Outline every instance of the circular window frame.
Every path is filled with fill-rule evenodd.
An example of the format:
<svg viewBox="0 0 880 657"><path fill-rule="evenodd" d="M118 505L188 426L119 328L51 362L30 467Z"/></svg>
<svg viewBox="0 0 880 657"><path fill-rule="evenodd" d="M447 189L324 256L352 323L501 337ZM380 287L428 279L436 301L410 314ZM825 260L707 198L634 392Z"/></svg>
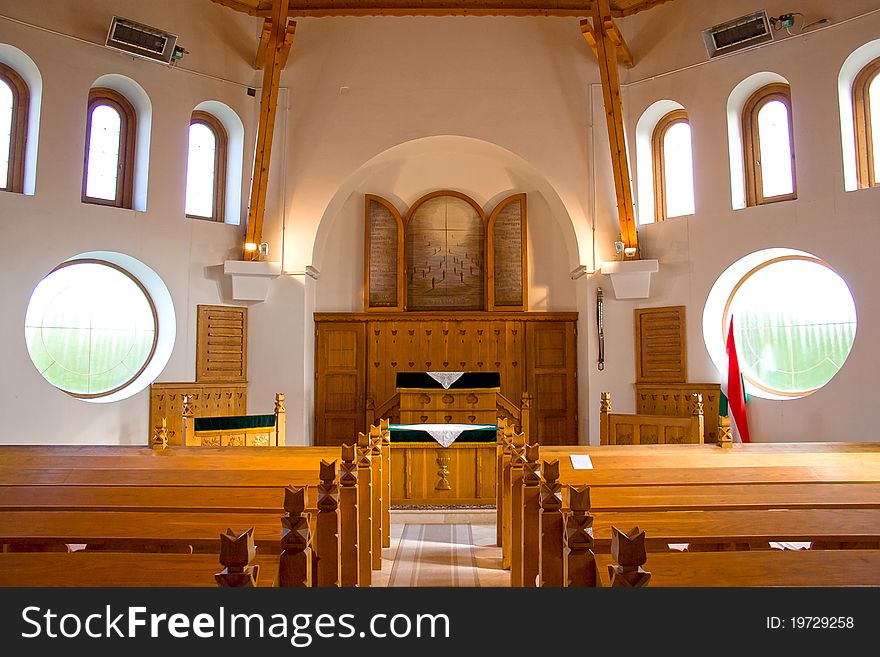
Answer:
<svg viewBox="0 0 880 657"><path fill-rule="evenodd" d="M41 282L56 272L72 266L84 264L94 264L108 267L124 275L138 287L149 305L153 321L154 333L150 351L139 369L123 383L111 389L97 393L77 393L57 386L44 376L44 380L57 389L71 396L79 399L92 400L110 396L132 385L143 373L154 357L159 340L159 319L155 303L145 286L134 276L122 267L109 261L96 258L80 258L63 262L51 270Z"/></svg>
<svg viewBox="0 0 880 657"><path fill-rule="evenodd" d="M855 300L845 280L831 265L819 257L801 252L795 252L770 258L754 266L740 276L728 295L721 316L721 340L725 345L727 341L730 318L730 308L737 293L747 280L760 271L778 263L788 261L795 261L810 262L824 267L843 281L855 306ZM760 382L741 369L742 377L750 386L767 394L772 399L796 399L808 396L816 392L829 383L831 379L819 386L809 390L792 392L774 389Z"/></svg>

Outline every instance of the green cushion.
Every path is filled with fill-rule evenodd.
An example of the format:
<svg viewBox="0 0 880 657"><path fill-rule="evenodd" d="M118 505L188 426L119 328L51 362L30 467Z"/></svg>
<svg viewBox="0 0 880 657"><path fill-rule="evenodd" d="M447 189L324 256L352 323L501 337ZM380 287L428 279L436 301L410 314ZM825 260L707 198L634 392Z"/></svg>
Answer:
<svg viewBox="0 0 880 657"><path fill-rule="evenodd" d="M254 415L219 417L203 417L194 419L194 427L195 431L220 431L237 430L259 428L274 428L276 419L274 414L267 415Z"/></svg>

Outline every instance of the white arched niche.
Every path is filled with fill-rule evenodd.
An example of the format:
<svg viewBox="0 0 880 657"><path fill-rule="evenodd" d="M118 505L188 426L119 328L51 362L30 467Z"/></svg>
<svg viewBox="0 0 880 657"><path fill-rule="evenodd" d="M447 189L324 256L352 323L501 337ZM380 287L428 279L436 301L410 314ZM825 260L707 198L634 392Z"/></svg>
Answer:
<svg viewBox="0 0 880 657"><path fill-rule="evenodd" d="M749 76L734 87L729 96L727 104L728 136L732 205L733 209L742 209L746 207L745 175L743 155L742 113L746 103L753 93L759 89L769 84L776 83L789 84L785 78L778 74L770 72L759 72Z"/></svg>
<svg viewBox="0 0 880 657"><path fill-rule="evenodd" d="M40 117L42 97L42 78L38 68L31 58L18 48L7 44L0 44L0 62L15 70L28 85L29 102L26 139L23 184L22 190L24 194L31 195L35 194L36 174L36 166L40 126Z"/></svg>
<svg viewBox="0 0 880 657"><path fill-rule="evenodd" d="M638 199L637 212L639 224L646 224L655 222L655 197L653 167L652 140L654 130L660 120L669 113L676 110L686 110L681 104L671 100L657 100L643 112L636 125L636 143L637 187Z"/></svg>
<svg viewBox="0 0 880 657"><path fill-rule="evenodd" d="M402 214L419 198L428 192L445 189L461 192L472 198L487 212L491 212L504 197L525 191L528 195L529 285L529 304L534 309L576 310L575 285L568 273L579 264L578 242L571 218L559 196L544 176L523 159L506 149L479 139L447 135L418 139L398 145L369 160L346 180L328 204L318 228L312 254L312 266L321 273L315 284L316 310L360 311L363 307L364 194L377 194L392 202Z"/></svg>
<svg viewBox="0 0 880 657"><path fill-rule="evenodd" d="M125 76L117 74L106 74L95 80L91 88L102 87L111 89L123 95L134 107L137 114L137 129L135 155L134 185L132 200L132 209L146 212L149 166L152 113L152 104L145 90L135 81Z"/></svg>
<svg viewBox="0 0 880 657"><path fill-rule="evenodd" d="M872 61L880 57L880 39L876 39L861 46L851 53L843 63L838 78L838 91L844 178L844 187L846 191L855 191L858 187L857 160L854 127L854 115L852 90L854 81L861 70Z"/></svg>
<svg viewBox="0 0 880 657"><path fill-rule="evenodd" d="M224 219L225 223L237 225L241 224L242 208L242 184L244 141L244 126L238 114L227 105L219 101L210 100L199 103L193 111L203 111L217 118L223 126L227 134L227 153Z"/></svg>

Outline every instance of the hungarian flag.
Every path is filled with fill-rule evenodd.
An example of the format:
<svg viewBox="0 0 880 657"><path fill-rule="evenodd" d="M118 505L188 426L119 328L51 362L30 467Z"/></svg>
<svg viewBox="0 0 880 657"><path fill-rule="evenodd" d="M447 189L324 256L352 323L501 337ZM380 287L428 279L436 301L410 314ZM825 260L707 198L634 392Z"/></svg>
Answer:
<svg viewBox="0 0 880 657"><path fill-rule="evenodd" d="M743 381L738 362L734 334L733 316L731 315L727 339L726 349L728 357L728 371L726 395L729 406L729 414L732 419L732 423L742 442L746 443L750 442L749 434L746 416L746 398Z"/></svg>

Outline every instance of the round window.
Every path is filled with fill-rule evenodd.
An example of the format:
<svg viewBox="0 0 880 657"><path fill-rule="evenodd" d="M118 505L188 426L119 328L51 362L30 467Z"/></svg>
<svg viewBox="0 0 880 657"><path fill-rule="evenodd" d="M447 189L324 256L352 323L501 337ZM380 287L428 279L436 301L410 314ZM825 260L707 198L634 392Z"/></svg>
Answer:
<svg viewBox="0 0 880 657"><path fill-rule="evenodd" d="M118 265L98 259L75 259L58 266L36 286L28 305L25 322L25 333L29 355L41 375L54 386L76 397L85 398L106 397L129 386L146 368L156 349L159 334L156 309L150 296L140 282Z"/></svg>
<svg viewBox="0 0 880 657"><path fill-rule="evenodd" d="M749 392L758 396L779 399L805 396L824 386L842 367L853 346L857 322L855 304L851 292L843 279L821 259L806 253L779 249L767 251L764 258L754 258L755 254L736 263L720 278L711 292L704 317L704 335L711 354L721 370L726 371L726 353L717 349L725 342L732 315L738 360ZM713 305L717 311L709 313ZM717 337L710 340L710 333Z"/></svg>

